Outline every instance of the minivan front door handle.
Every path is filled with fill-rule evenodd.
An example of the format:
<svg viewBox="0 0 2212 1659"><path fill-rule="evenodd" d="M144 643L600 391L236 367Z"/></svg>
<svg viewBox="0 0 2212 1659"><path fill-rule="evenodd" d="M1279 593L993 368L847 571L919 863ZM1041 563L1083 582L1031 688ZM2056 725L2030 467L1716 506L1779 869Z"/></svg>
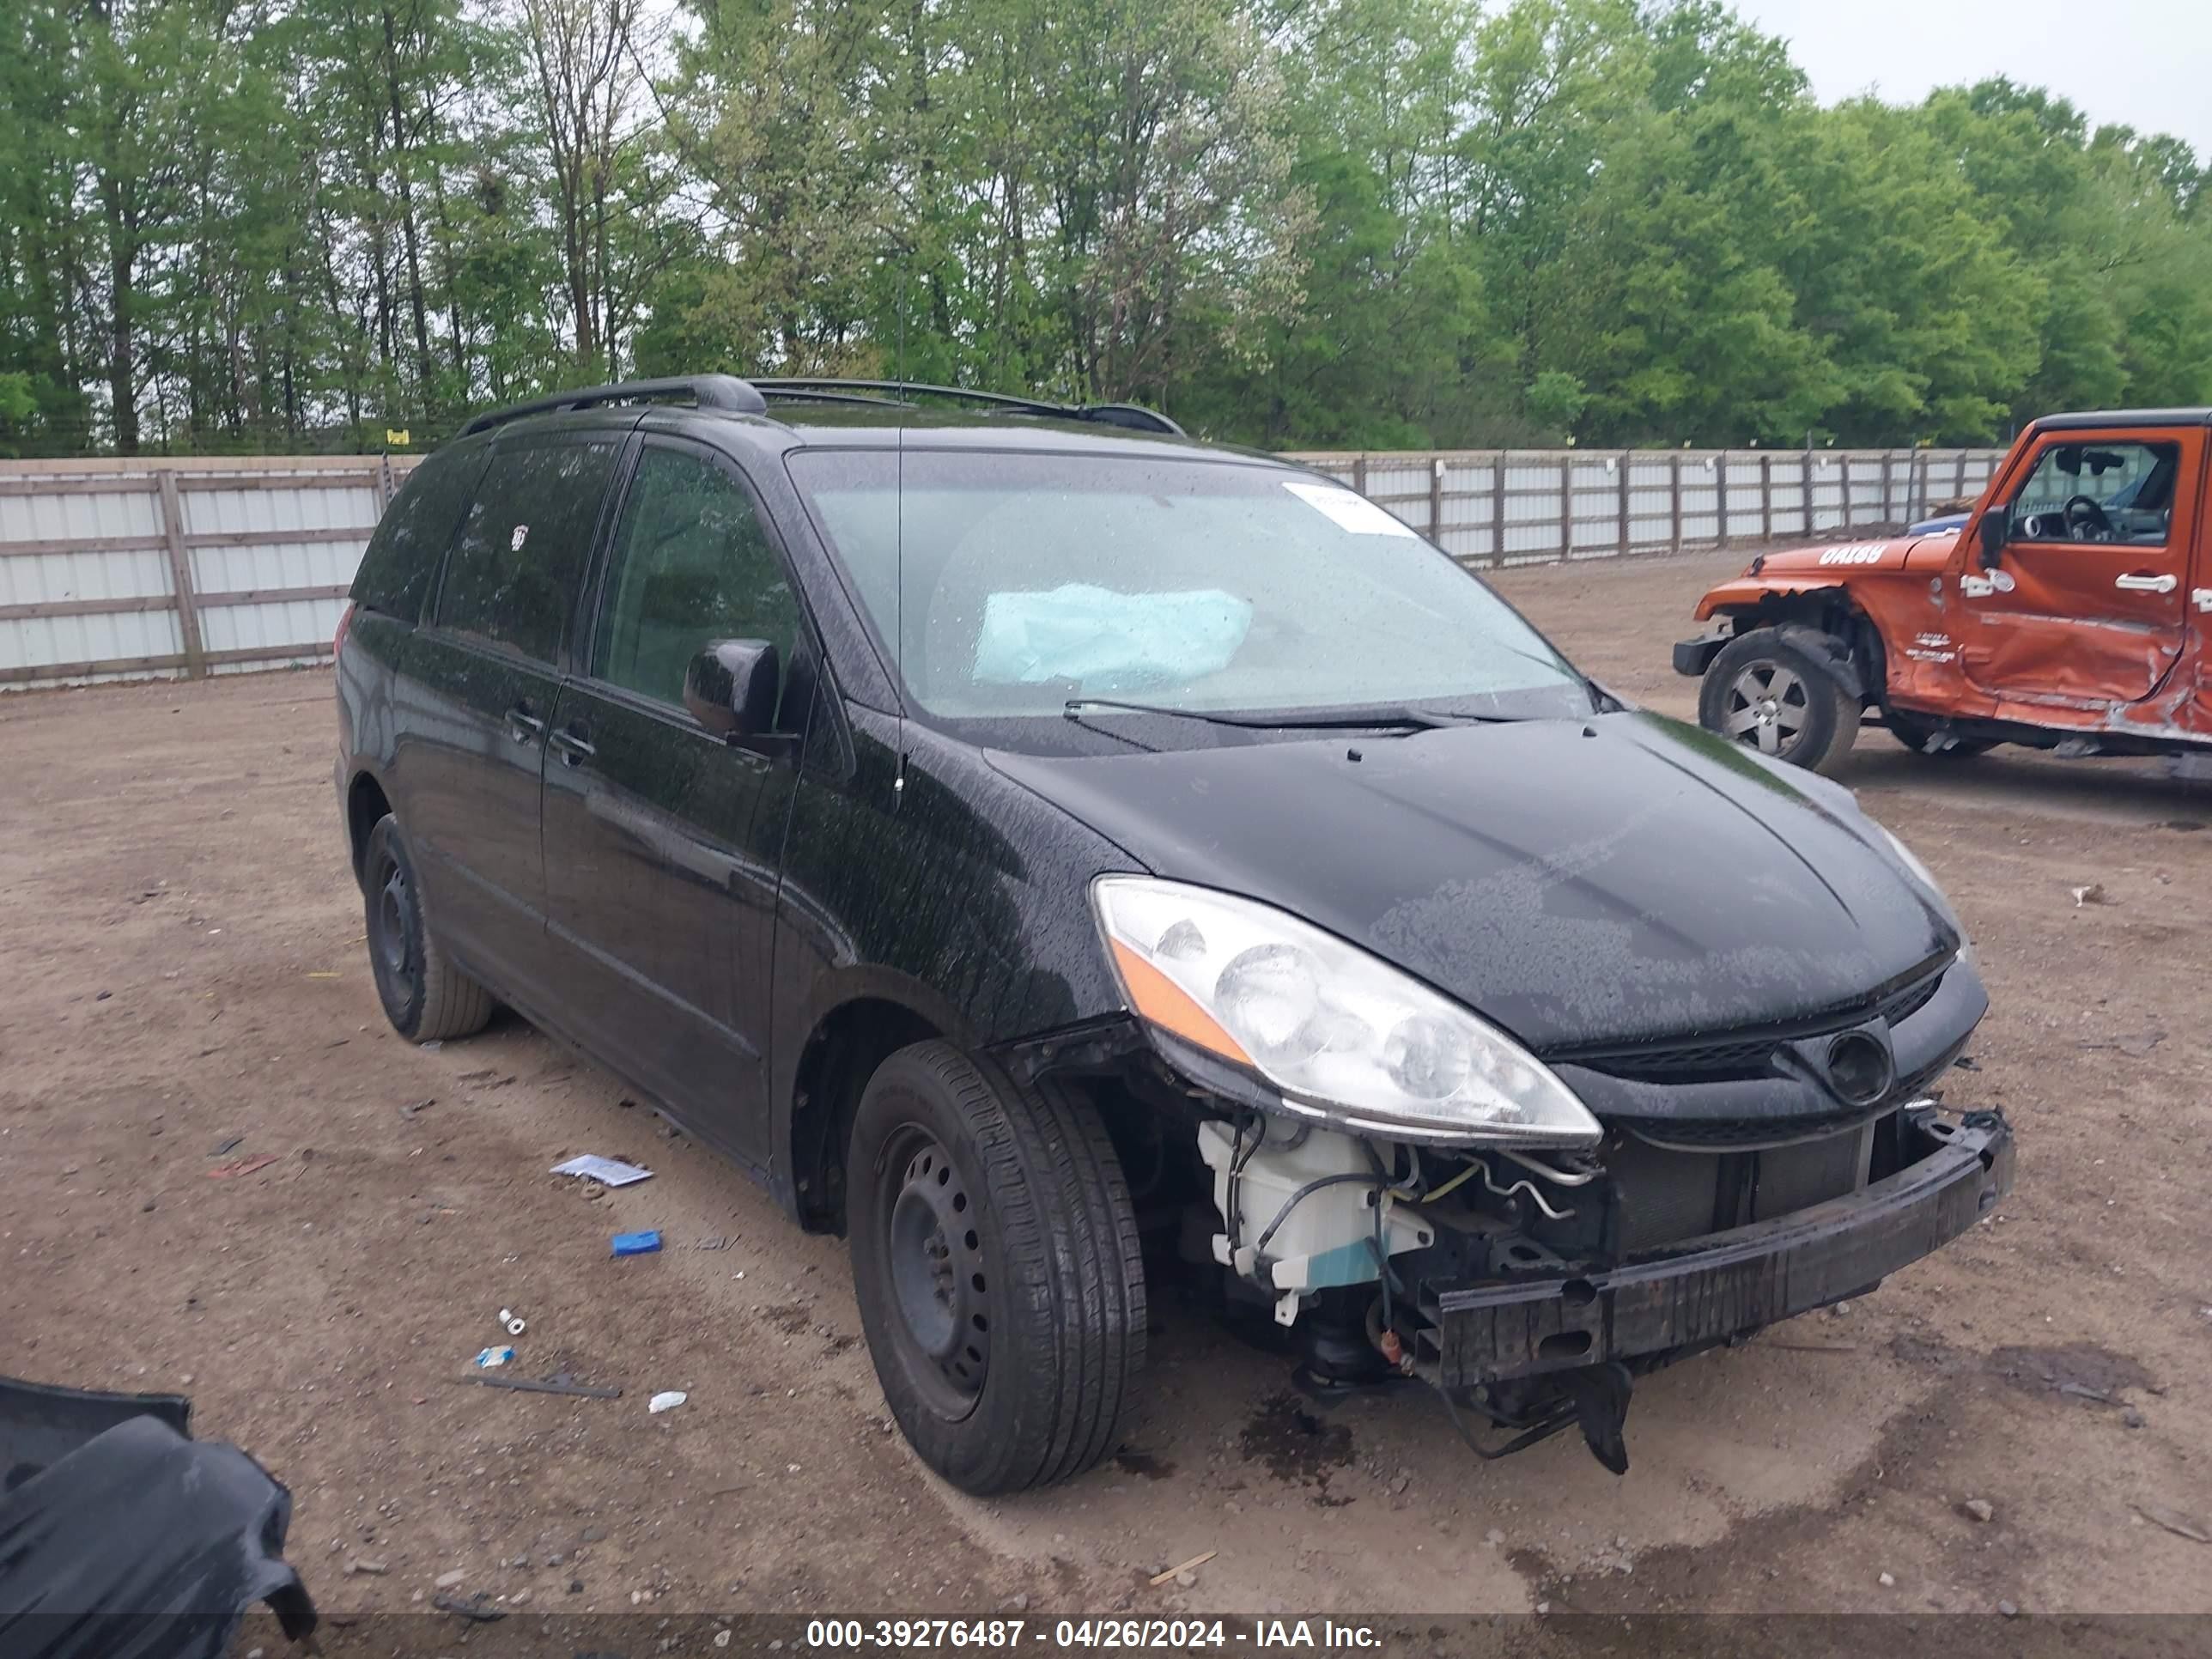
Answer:
<svg viewBox="0 0 2212 1659"><path fill-rule="evenodd" d="M2171 572L2157 575L2134 574L2119 575L2115 580L2115 587L2124 591L2167 593L2173 592L2179 586L2179 578Z"/></svg>
<svg viewBox="0 0 2212 1659"><path fill-rule="evenodd" d="M579 765L586 759L593 757L597 751L586 736L583 727L573 726L555 731L550 738L552 745L561 750L563 762L572 767Z"/></svg>
<svg viewBox="0 0 2212 1659"><path fill-rule="evenodd" d="M510 737L518 744L527 744L535 741L544 733L545 721L531 713L526 704L517 704L507 710L506 715Z"/></svg>

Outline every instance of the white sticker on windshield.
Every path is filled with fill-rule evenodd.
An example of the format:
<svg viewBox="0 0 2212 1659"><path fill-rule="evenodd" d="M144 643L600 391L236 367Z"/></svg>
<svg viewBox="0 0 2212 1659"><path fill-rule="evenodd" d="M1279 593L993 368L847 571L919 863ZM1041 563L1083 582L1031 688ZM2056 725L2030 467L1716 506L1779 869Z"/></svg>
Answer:
<svg viewBox="0 0 2212 1659"><path fill-rule="evenodd" d="M1282 487L1349 532L1360 534L1393 536L1417 538L1415 532L1382 508L1351 490L1331 485L1286 480Z"/></svg>

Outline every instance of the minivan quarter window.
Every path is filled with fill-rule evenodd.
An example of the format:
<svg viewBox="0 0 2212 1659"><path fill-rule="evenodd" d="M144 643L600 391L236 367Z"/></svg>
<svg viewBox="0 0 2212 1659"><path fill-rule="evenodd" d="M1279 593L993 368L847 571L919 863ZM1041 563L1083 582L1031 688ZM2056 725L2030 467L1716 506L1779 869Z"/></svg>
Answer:
<svg viewBox="0 0 2212 1659"><path fill-rule="evenodd" d="M494 453L449 555L435 614L439 625L509 647L537 661L555 661L582 580L596 525L618 451L611 439L586 441L544 441L502 447Z"/></svg>
<svg viewBox="0 0 2212 1659"><path fill-rule="evenodd" d="M787 672L799 629L799 609L787 571L745 490L722 465L696 450L655 442L643 449L623 512L602 599L590 671L594 678L665 703L680 705L687 665L713 639L757 639L774 643Z"/></svg>
<svg viewBox="0 0 2212 1659"><path fill-rule="evenodd" d="M366 551L356 575L356 591L363 606L409 623L417 621L442 557L484 464L484 453L480 447L438 451L417 465L385 514Z"/></svg>

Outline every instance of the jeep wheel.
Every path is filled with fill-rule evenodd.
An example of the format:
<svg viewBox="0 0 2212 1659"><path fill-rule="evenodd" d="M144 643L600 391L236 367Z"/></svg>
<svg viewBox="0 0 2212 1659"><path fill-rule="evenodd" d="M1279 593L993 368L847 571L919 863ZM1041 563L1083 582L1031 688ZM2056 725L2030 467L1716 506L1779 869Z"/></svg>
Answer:
<svg viewBox="0 0 2212 1659"><path fill-rule="evenodd" d="M366 928L373 974L383 1007L395 1030L413 1042L422 1042L474 1034L488 1023L495 1004L488 991L452 962L426 917L414 870L395 816L386 814L373 829L364 855Z"/></svg>
<svg viewBox="0 0 2212 1659"><path fill-rule="evenodd" d="M1944 759L1960 760L1982 756L1997 745L1993 740L1955 738L1932 750L1927 745L1940 730L1936 724L1893 711L1885 711L1883 718L1887 729L1901 745L1915 752Z"/></svg>
<svg viewBox="0 0 2212 1659"><path fill-rule="evenodd" d="M978 1066L950 1044L932 1040L896 1052L871 1078L856 1113L847 1162L850 1247L860 1316L878 1376L892 1413L924 1462L957 1486L977 1495L1014 1491L1064 1480L1091 1468L1116 1448L1147 1335L1146 1296L1136 1223L1118 1161L1103 1125L1085 1103L1049 1084L1028 1088Z"/></svg>
<svg viewBox="0 0 2212 1659"><path fill-rule="evenodd" d="M1760 629L1736 637L1719 652L1705 675L1699 698L1699 720L1708 729L1776 759L1817 770L1830 770L1851 748L1860 724L1862 708L1825 665L1771 629Z"/></svg>

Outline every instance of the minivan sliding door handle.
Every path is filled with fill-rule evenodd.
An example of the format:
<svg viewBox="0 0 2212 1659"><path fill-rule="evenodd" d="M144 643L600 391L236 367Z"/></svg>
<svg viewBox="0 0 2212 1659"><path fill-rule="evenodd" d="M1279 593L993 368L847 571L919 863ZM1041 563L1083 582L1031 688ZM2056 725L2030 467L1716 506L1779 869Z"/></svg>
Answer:
<svg viewBox="0 0 2212 1659"><path fill-rule="evenodd" d="M572 726L555 731L550 740L552 746L559 750L565 763L574 768L597 752L580 728Z"/></svg>

